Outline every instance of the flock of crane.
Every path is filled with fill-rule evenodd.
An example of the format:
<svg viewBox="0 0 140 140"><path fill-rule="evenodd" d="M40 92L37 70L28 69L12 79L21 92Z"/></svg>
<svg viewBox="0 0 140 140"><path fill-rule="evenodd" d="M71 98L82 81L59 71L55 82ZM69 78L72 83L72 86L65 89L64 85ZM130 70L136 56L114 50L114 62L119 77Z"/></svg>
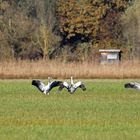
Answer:
<svg viewBox="0 0 140 140"><path fill-rule="evenodd" d="M86 89L86 87L84 83L80 81L75 83L74 84L73 77L71 77L70 82L71 83L69 83L65 81L51 81L51 79L52 78L48 77L48 83L46 86L42 81L38 80L32 80L32 85L38 88L38 90L45 94L49 95L50 91L55 87L59 87L58 90L59 93L62 89L66 88L69 93L72 94L76 91L77 88L81 88L84 92ZM124 87L127 88L131 88L140 90L140 84L136 82L131 82L124 84Z"/></svg>
<svg viewBox="0 0 140 140"><path fill-rule="evenodd" d="M34 80L32 81L32 85L36 87L42 92L45 94L49 95L49 92L55 87L59 87L58 90L59 91L60 91L65 88L66 88L68 92L72 94L73 93L75 92L77 88L81 88L84 92L86 89L86 88L83 82L80 81L75 83L74 84L73 77L71 77L70 83L68 83L64 81L63 82L61 81L51 81L51 79L52 78L48 77L48 84L46 85L42 82L39 80Z"/></svg>

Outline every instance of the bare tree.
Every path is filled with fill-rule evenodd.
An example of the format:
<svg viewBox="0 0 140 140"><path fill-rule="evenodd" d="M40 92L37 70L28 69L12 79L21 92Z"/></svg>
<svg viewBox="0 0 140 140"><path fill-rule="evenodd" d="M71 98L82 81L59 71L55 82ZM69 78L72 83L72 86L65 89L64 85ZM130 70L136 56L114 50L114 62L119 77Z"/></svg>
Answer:
<svg viewBox="0 0 140 140"><path fill-rule="evenodd" d="M38 32L36 34L37 41L39 44L43 52L43 54L44 58L48 57L51 52L52 52L54 48L53 46L54 46L60 41L60 37L54 34L54 29L56 25L55 12L54 7L55 1L45 0L39 1L41 0L35 0L34 3L36 8L37 18L39 21L39 25Z"/></svg>
<svg viewBox="0 0 140 140"><path fill-rule="evenodd" d="M135 0L132 6L129 7L126 11L122 18L122 23L123 21L124 27L123 33L126 43L128 44L126 44L127 46L130 50L131 56L131 58L135 58L140 59L140 39L139 41L140 35L140 16L139 18L140 12L140 4L139 0Z"/></svg>

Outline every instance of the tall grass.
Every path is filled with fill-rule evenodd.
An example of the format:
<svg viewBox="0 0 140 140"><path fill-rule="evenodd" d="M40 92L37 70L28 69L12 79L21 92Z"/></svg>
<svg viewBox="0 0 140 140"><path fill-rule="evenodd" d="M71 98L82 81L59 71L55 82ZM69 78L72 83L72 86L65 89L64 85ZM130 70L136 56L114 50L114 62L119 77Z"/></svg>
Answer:
<svg viewBox="0 0 140 140"><path fill-rule="evenodd" d="M140 78L140 61L128 61L122 62L119 64L114 64L102 65L98 63L89 62L75 63L65 63L58 61L50 61L46 60L48 61L14 61L4 62L0 62L0 78L26 78L30 79L31 78L36 78L45 79L49 76L53 77L54 78L70 78L68 77L73 76L76 78L87 78L85 79L92 78L119 78L117 79L126 78Z"/></svg>

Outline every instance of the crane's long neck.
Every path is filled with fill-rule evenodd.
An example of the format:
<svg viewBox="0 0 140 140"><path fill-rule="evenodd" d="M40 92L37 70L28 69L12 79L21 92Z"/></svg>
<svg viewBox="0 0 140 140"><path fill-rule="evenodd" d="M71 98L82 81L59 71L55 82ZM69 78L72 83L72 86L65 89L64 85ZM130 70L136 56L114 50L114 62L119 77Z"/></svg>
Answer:
<svg viewBox="0 0 140 140"><path fill-rule="evenodd" d="M71 77L71 84L73 85L74 84L73 79L73 77Z"/></svg>
<svg viewBox="0 0 140 140"><path fill-rule="evenodd" d="M49 76L48 78L48 84L52 83L51 82L51 78Z"/></svg>

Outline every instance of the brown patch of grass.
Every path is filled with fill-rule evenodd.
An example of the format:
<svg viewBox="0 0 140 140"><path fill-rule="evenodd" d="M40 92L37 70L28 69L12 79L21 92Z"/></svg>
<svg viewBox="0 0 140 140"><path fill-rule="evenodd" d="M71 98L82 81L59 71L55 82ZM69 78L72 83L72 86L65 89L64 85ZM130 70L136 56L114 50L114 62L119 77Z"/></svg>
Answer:
<svg viewBox="0 0 140 140"><path fill-rule="evenodd" d="M48 61L32 61L34 62L26 61L16 61L4 62L0 62L0 76L1 80L3 77L4 79L9 78L26 78L30 79L34 78L45 79L49 76L53 77L54 78L64 78L62 79L69 78L70 76L74 76L76 78L86 78L84 79L93 78L120 78L118 79L127 78L140 78L140 61L128 61L122 62L119 64L114 64L102 65L98 63L87 62L77 63L63 63L59 61L52 61L46 60Z"/></svg>

